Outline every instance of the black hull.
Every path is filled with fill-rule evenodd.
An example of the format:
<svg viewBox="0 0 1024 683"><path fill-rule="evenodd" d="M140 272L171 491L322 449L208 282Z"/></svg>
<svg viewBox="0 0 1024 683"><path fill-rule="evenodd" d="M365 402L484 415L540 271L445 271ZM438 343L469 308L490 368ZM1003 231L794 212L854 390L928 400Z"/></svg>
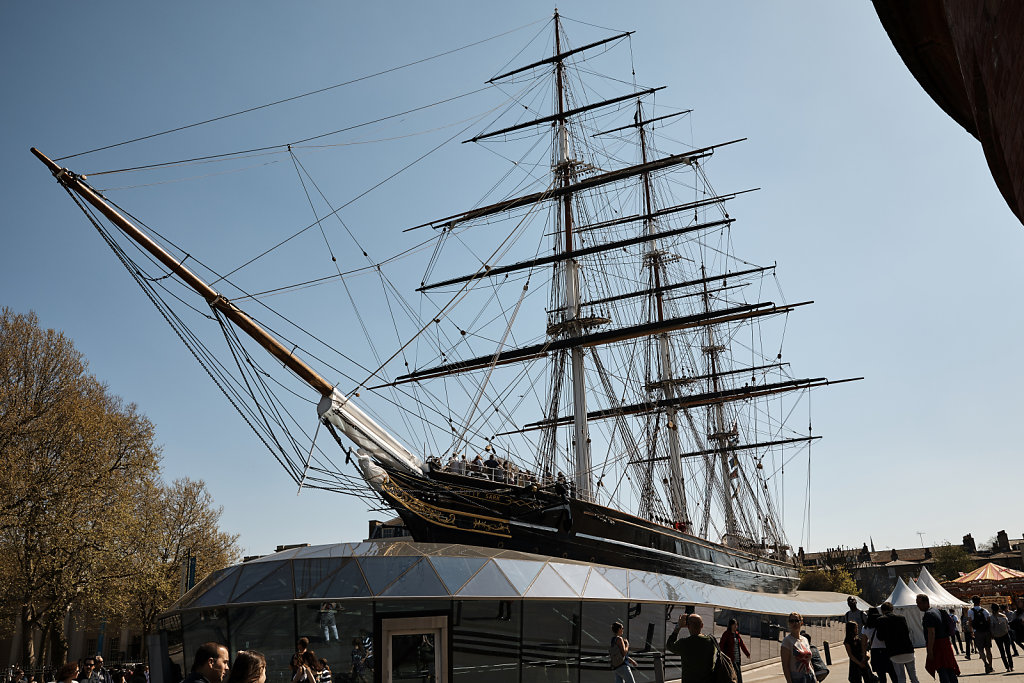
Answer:
<svg viewBox="0 0 1024 683"><path fill-rule="evenodd" d="M395 509L416 541L487 546L679 576L703 583L758 592L787 593L795 589L798 579L795 565L716 544L665 526L599 505L546 492L507 486L487 480L435 472L429 479L393 473L381 492L389 504Z"/></svg>

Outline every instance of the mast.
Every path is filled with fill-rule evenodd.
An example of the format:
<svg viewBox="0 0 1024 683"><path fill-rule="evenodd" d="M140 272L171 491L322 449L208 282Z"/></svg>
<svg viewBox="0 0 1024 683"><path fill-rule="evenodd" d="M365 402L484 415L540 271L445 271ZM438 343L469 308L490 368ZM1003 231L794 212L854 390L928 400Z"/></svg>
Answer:
<svg viewBox="0 0 1024 683"><path fill-rule="evenodd" d="M684 530L689 530L689 521L681 461L676 408L670 407L665 410L667 444L669 451L669 463L670 477L668 487L669 500L673 520L682 524ZM650 172L643 172L641 176L644 194L645 228L651 238L646 260L650 268L655 311L658 323L665 321L663 279L664 267L657 239L658 231L655 218L655 209L652 193ZM659 382L664 399L670 401L675 398L675 385L673 374L668 332L662 332L656 336L659 362ZM643 123L642 101L638 100L636 118L641 150L641 164L647 165L646 132Z"/></svg>
<svg viewBox="0 0 1024 683"><path fill-rule="evenodd" d="M729 444L736 433L726 430L723 403L709 405L709 424L715 431L708 435L717 445L722 487L722 503L726 529L724 541L726 545L735 544L738 535L736 517L732 501L732 479L730 475L730 453ZM716 343L713 326L708 325L706 329L707 344L702 349L708 360L709 390L713 393L720 392L719 355L725 351L725 347ZM703 302L705 311L710 311L710 302L707 281L703 286ZM701 264L701 276L706 279L706 268ZM707 494L709 499L713 492L709 491Z"/></svg>
<svg viewBox="0 0 1024 683"><path fill-rule="evenodd" d="M572 204L573 194L568 189L572 183L572 163L569 151L564 79L565 63L561 50L559 13L556 8L554 15L557 113L555 132L555 171L558 187L565 191L561 199L562 211L555 214L559 219L556 223L557 232L564 234L563 252L567 257L562 263L564 278L565 297L564 322L571 323L578 322L580 310L579 301L579 264L573 257L573 221ZM575 465L574 480L577 497L588 500L592 498L591 483L590 440L588 431L584 368L584 347L574 344L570 350L571 381L573 400ZM577 325L571 324L566 327L568 335L575 337L581 333Z"/></svg>

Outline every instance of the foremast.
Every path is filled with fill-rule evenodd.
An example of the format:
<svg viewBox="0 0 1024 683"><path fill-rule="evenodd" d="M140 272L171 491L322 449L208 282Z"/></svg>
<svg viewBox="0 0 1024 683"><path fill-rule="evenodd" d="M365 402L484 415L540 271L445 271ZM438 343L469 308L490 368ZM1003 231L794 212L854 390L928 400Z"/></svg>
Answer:
<svg viewBox="0 0 1024 683"><path fill-rule="evenodd" d="M32 153L47 166L60 184L89 203L127 236L152 255L181 280L205 299L210 308L240 329L320 395L318 413L321 420L338 429L362 451L360 461L364 477L372 483L381 475L367 463L370 459L394 469L422 475L423 468L420 460L329 382L243 311L188 268L116 209L80 176L60 166L37 149L31 148Z"/></svg>

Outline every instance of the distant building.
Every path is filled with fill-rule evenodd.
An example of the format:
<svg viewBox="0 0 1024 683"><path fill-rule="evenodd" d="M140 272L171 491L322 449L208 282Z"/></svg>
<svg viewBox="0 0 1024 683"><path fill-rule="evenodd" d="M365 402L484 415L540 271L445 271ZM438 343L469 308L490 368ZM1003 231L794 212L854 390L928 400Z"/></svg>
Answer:
<svg viewBox="0 0 1024 683"><path fill-rule="evenodd" d="M861 598L873 604L878 604L889 595L898 578L902 578L913 587L913 580L917 578L922 567L932 567L935 563L932 554L942 546L873 550L866 543L859 549L837 548L815 553L805 553L801 550L798 556L804 569L827 568L841 565L849 570L862 591ZM976 567L991 562L1010 568L1024 571L1024 538L1010 539L1004 530L997 533L994 546L979 549L972 535L968 533L962 538L962 545Z"/></svg>

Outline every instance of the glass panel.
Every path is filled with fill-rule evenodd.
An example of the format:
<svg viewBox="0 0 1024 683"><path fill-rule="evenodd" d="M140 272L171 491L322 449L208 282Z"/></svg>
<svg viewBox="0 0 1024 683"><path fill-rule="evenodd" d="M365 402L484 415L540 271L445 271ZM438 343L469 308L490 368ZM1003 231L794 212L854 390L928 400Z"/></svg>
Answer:
<svg viewBox="0 0 1024 683"><path fill-rule="evenodd" d="M523 594L536 576L544 566L543 562L524 560L517 560L502 558L493 560L504 573L515 587L519 594Z"/></svg>
<svg viewBox="0 0 1024 683"><path fill-rule="evenodd" d="M660 588L657 574L630 569L630 600L664 600L665 596L658 590Z"/></svg>
<svg viewBox="0 0 1024 683"><path fill-rule="evenodd" d="M287 683L291 678L290 663L296 639L294 628L294 606L290 605L264 605L244 607L234 607L229 609L231 639L230 648L232 659L239 650L255 650L264 654L267 660L266 674L268 683Z"/></svg>
<svg viewBox="0 0 1024 683"><path fill-rule="evenodd" d="M361 567L372 592L378 594L421 558L406 555L398 557L364 557L357 560Z"/></svg>
<svg viewBox="0 0 1024 683"><path fill-rule="evenodd" d="M520 594L501 571L492 563L487 563L459 592L459 596L480 596L489 597L510 596L519 598Z"/></svg>
<svg viewBox="0 0 1024 683"><path fill-rule="evenodd" d="M386 596L440 596L449 597L450 595L431 565L425 558L421 560L380 594Z"/></svg>
<svg viewBox="0 0 1024 683"><path fill-rule="evenodd" d="M298 560L293 563L295 594L297 598L305 597L316 587L333 572L339 569L343 564L342 560L334 558L317 558L319 559ZM311 597L321 597L315 595Z"/></svg>
<svg viewBox="0 0 1024 683"><path fill-rule="evenodd" d="M236 601L236 598L253 587L265 577L275 570L279 569L281 565L281 561L270 561L266 562L257 562L250 564L243 565L241 574L235 587L233 594L232 601Z"/></svg>
<svg viewBox="0 0 1024 683"><path fill-rule="evenodd" d="M563 563L550 562L548 566L555 570L571 587L575 587L577 593L581 592L587 581L590 570L589 565L579 565Z"/></svg>
<svg viewBox="0 0 1024 683"><path fill-rule="evenodd" d="M627 594L628 578L627 570L607 567L593 567L599 573L612 585L616 587L625 595Z"/></svg>
<svg viewBox="0 0 1024 683"><path fill-rule="evenodd" d="M663 649L668 637L677 624L679 616L688 612L692 612L692 607L688 608L684 605L674 604L668 604L664 606L664 617L663 621L664 637L660 645ZM672 680L679 679L681 675L681 661L679 656L666 651L665 660L665 676L666 680Z"/></svg>
<svg viewBox="0 0 1024 683"><path fill-rule="evenodd" d="M663 651L666 638L664 617L665 609L664 604L646 603L630 603L628 613L629 620L626 629L631 655L637 662L638 666L634 670L635 683L644 683L654 680L654 653Z"/></svg>
<svg viewBox="0 0 1024 683"><path fill-rule="evenodd" d="M481 558L459 557L431 557L429 560L447 587L450 593L455 593L484 565L485 560Z"/></svg>
<svg viewBox="0 0 1024 683"><path fill-rule="evenodd" d="M645 572L631 571L629 583L629 598L632 600L659 600L663 599L661 595L651 588L644 580L649 578Z"/></svg>
<svg viewBox="0 0 1024 683"><path fill-rule="evenodd" d="M627 604L622 602L584 602L582 606L580 676L583 681L595 680L610 681L614 679L614 675L610 673L609 647L612 636L611 625L615 620L627 625ZM630 641L631 651L636 646ZM628 631L623 634L629 638Z"/></svg>
<svg viewBox="0 0 1024 683"><path fill-rule="evenodd" d="M278 565L273 572L264 577L247 591L241 592L237 588L231 602L263 602L283 600L290 600L294 598L291 562L283 562ZM246 578L244 574L240 582Z"/></svg>
<svg viewBox="0 0 1024 683"><path fill-rule="evenodd" d="M345 559L342 567L330 577L309 592L309 597L343 598L350 597L369 597L371 594L358 564L354 559Z"/></svg>
<svg viewBox="0 0 1024 683"><path fill-rule="evenodd" d="M584 596L588 598L599 598L622 599L626 599L625 586L621 590L613 585L598 571L591 571L586 584L584 592Z"/></svg>
<svg viewBox="0 0 1024 683"><path fill-rule="evenodd" d="M195 589L197 595L188 602L190 607L210 606L221 605L227 603L239 574L241 566L234 566L217 575L212 575L199 584Z"/></svg>
<svg viewBox="0 0 1024 683"><path fill-rule="evenodd" d="M186 669L191 667L196 651L201 644L208 642L214 642L228 645L228 631L227 608L220 607L182 613L183 645Z"/></svg>
<svg viewBox="0 0 1024 683"><path fill-rule="evenodd" d="M529 597L545 597L559 599L565 599L575 597L579 594L573 589L555 572L553 568L549 565L540 572L527 591L525 595Z"/></svg>
<svg viewBox="0 0 1024 683"><path fill-rule="evenodd" d="M521 603L510 600L455 601L452 623L452 670L454 682L463 683L476 683L481 680L490 683L518 683L519 679Z"/></svg>
<svg viewBox="0 0 1024 683"><path fill-rule="evenodd" d="M394 635L391 636L391 680L396 682L403 681L416 681L426 683L431 683L436 680L436 652L435 633Z"/></svg>
<svg viewBox="0 0 1024 683"><path fill-rule="evenodd" d="M578 663L580 635L580 602L524 601L522 605L524 625L522 643L522 683L576 683L579 676Z"/></svg>
<svg viewBox="0 0 1024 683"><path fill-rule="evenodd" d="M370 654L373 650L373 607L370 601L349 600L343 602L297 603L298 634L310 639L310 646L318 656L326 659L332 672L334 681L344 681L351 670L352 654L357 642ZM372 674L367 673L367 680L372 680ZM369 659L369 669L373 668L373 662Z"/></svg>

